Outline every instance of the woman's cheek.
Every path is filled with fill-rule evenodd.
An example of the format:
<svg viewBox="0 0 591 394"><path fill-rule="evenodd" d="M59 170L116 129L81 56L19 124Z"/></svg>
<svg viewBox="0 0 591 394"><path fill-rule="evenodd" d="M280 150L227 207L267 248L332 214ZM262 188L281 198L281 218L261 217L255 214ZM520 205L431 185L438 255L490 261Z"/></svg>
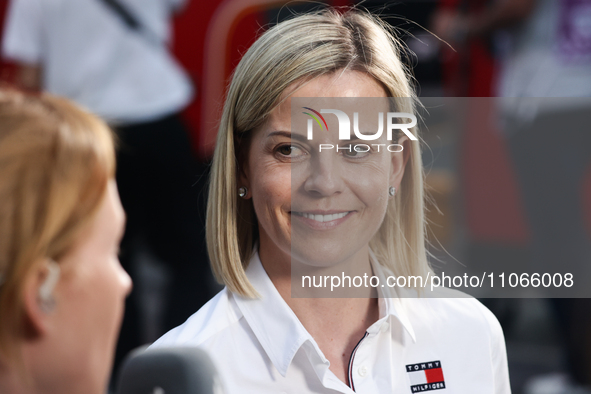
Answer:
<svg viewBox="0 0 591 394"><path fill-rule="evenodd" d="M264 193L277 204L283 205L287 200L288 204L291 197L291 172L288 166L284 168L279 168L274 171L268 173L263 177L261 179L261 185L264 190Z"/></svg>

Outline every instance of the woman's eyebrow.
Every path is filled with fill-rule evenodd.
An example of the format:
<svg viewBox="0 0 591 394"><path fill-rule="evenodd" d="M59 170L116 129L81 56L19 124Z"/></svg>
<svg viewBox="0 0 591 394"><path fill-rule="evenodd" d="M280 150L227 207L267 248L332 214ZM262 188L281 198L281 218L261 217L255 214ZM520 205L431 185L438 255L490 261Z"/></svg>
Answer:
<svg viewBox="0 0 591 394"><path fill-rule="evenodd" d="M286 131L273 131L266 137L280 136L304 142L309 142L309 141L305 136L300 134L296 134ZM350 138L350 139L346 141L358 141L361 139L354 134L355 133L351 133ZM360 134L367 135L373 135L376 133L363 133L363 132Z"/></svg>
<svg viewBox="0 0 591 394"><path fill-rule="evenodd" d="M298 140L304 142L308 141L307 140L305 136L300 134L294 134L290 132L286 131L273 131L267 136L270 137L277 136L281 136L292 139Z"/></svg>

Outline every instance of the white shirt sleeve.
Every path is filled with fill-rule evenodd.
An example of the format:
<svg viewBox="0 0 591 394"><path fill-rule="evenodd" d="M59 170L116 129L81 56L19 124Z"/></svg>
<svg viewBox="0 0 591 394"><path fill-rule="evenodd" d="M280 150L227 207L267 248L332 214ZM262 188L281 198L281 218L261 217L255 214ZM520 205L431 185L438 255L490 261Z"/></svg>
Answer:
<svg viewBox="0 0 591 394"><path fill-rule="evenodd" d="M498 344L495 347L496 351L493 355L493 365L495 377L495 389L496 393L501 394L511 394L510 379L509 380L508 364L505 341L504 337L501 332L497 337Z"/></svg>
<svg viewBox="0 0 591 394"><path fill-rule="evenodd" d="M2 46L2 50L3 56L9 59L25 63L34 64L41 64L43 51L42 17L43 11L41 2L38 0L11 0L9 6L5 23Z"/></svg>
<svg viewBox="0 0 591 394"><path fill-rule="evenodd" d="M495 394L511 394L510 380L509 379L508 364L505 341L501 325L493 314L488 310L486 310L485 317L488 321L491 333L491 361L493 372L493 377L495 386L494 390Z"/></svg>

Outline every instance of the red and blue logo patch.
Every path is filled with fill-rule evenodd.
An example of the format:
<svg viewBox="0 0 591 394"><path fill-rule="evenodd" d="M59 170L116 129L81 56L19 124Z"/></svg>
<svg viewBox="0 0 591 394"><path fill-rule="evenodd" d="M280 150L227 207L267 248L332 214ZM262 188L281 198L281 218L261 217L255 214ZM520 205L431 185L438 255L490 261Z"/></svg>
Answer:
<svg viewBox="0 0 591 394"><path fill-rule="evenodd" d="M406 365L406 369L409 377L411 386L410 387L412 393L443 389L446 388L440 360L422 363Z"/></svg>

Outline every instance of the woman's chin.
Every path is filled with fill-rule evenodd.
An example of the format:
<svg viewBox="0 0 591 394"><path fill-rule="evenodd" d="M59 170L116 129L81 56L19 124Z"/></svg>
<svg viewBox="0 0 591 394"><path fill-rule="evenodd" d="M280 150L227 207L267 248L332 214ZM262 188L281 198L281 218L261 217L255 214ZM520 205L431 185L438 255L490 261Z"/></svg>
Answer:
<svg viewBox="0 0 591 394"><path fill-rule="evenodd" d="M339 268L342 270L343 265L356 253L351 248L351 244L345 245L340 242L324 242L317 240L308 240L294 241L292 238L291 257L292 272L294 269L307 270L325 270L333 268Z"/></svg>

